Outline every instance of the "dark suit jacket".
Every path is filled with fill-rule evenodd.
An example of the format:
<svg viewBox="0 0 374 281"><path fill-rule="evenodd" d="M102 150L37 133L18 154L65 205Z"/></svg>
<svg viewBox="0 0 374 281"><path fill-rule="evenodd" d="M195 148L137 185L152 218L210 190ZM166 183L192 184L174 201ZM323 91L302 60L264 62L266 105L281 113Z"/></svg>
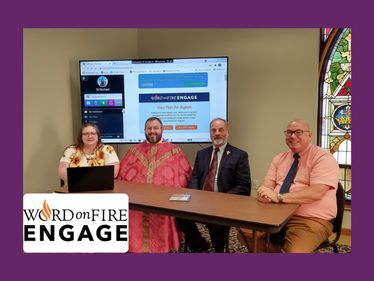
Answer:
<svg viewBox="0 0 374 281"><path fill-rule="evenodd" d="M220 163L218 169L217 184L219 192L238 194L246 195L250 195L251 187L250 172L247 152L246 152L228 144L227 144ZM213 146L211 146L197 152L193 170L189 183L189 188L199 189L203 189L204 182L208 172L212 154Z"/></svg>

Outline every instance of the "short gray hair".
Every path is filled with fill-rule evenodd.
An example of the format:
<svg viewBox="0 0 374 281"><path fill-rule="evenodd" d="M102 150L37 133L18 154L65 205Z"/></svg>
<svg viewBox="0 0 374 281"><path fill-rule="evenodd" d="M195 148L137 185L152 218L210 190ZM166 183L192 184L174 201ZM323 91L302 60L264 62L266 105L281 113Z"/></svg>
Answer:
<svg viewBox="0 0 374 281"><path fill-rule="evenodd" d="M215 121L220 121L224 122L226 127L228 128L229 126L228 122L224 119L219 117L215 117L217 118L212 119L210 123L210 129L212 125Z"/></svg>

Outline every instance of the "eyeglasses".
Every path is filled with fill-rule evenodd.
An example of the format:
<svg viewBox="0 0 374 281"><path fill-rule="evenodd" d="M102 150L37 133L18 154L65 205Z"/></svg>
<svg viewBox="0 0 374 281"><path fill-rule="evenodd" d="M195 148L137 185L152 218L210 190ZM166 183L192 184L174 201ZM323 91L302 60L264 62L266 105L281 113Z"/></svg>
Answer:
<svg viewBox="0 0 374 281"><path fill-rule="evenodd" d="M86 133L82 133L83 136L87 136L92 135L90 136L95 136L98 134L95 132L88 132Z"/></svg>
<svg viewBox="0 0 374 281"><path fill-rule="evenodd" d="M297 130L293 131L291 130L288 130L284 131L284 132L287 137L291 137L294 133L295 135L295 136L299 137L299 136L303 135L304 132L311 132L306 130L305 131L303 130Z"/></svg>

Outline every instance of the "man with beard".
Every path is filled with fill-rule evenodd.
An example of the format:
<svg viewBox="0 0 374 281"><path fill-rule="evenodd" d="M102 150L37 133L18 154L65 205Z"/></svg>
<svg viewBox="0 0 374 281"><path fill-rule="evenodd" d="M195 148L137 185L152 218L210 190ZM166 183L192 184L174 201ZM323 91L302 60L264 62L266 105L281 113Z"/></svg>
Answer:
<svg viewBox="0 0 374 281"><path fill-rule="evenodd" d="M121 161L118 179L131 182L140 183L150 183L161 186L178 187L187 187L188 182L191 172L191 167L183 151L175 145L165 141L162 137L163 127L161 120L156 117L149 117L145 123L145 133L146 141L136 145L129 150ZM130 210L129 215L129 252L140 253L140 252L151 253L165 253L178 250L180 245L180 236L175 221L175 217Z"/></svg>
<svg viewBox="0 0 374 281"><path fill-rule="evenodd" d="M210 137L212 141L212 146L198 151L190 181L188 186L191 188L209 191L246 195L250 195L251 185L249 164L248 153L233 146L228 143L229 131L228 123L224 119L216 118L210 122ZM185 234L186 243L193 252L203 252L208 249L210 245L201 235L195 223L189 220L179 219L178 226ZM229 227L215 224L206 224L214 247L215 252L223 252L228 240L229 231Z"/></svg>

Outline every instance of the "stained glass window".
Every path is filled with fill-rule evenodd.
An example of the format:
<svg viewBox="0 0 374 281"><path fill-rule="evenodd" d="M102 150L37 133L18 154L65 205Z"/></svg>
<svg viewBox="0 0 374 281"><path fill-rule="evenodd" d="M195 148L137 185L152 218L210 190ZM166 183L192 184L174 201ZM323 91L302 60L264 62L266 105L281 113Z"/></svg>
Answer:
<svg viewBox="0 0 374 281"><path fill-rule="evenodd" d="M326 43L327 40L331 33L332 29L333 28L323 28L321 33L322 35L322 39L321 37L322 43Z"/></svg>
<svg viewBox="0 0 374 281"><path fill-rule="evenodd" d="M319 145L331 152L339 163L340 171L340 181L344 188L346 195L346 199L351 200L351 125L352 127L351 115L351 29L345 28L343 29L322 29L321 41L322 50L321 49L320 88Z"/></svg>

